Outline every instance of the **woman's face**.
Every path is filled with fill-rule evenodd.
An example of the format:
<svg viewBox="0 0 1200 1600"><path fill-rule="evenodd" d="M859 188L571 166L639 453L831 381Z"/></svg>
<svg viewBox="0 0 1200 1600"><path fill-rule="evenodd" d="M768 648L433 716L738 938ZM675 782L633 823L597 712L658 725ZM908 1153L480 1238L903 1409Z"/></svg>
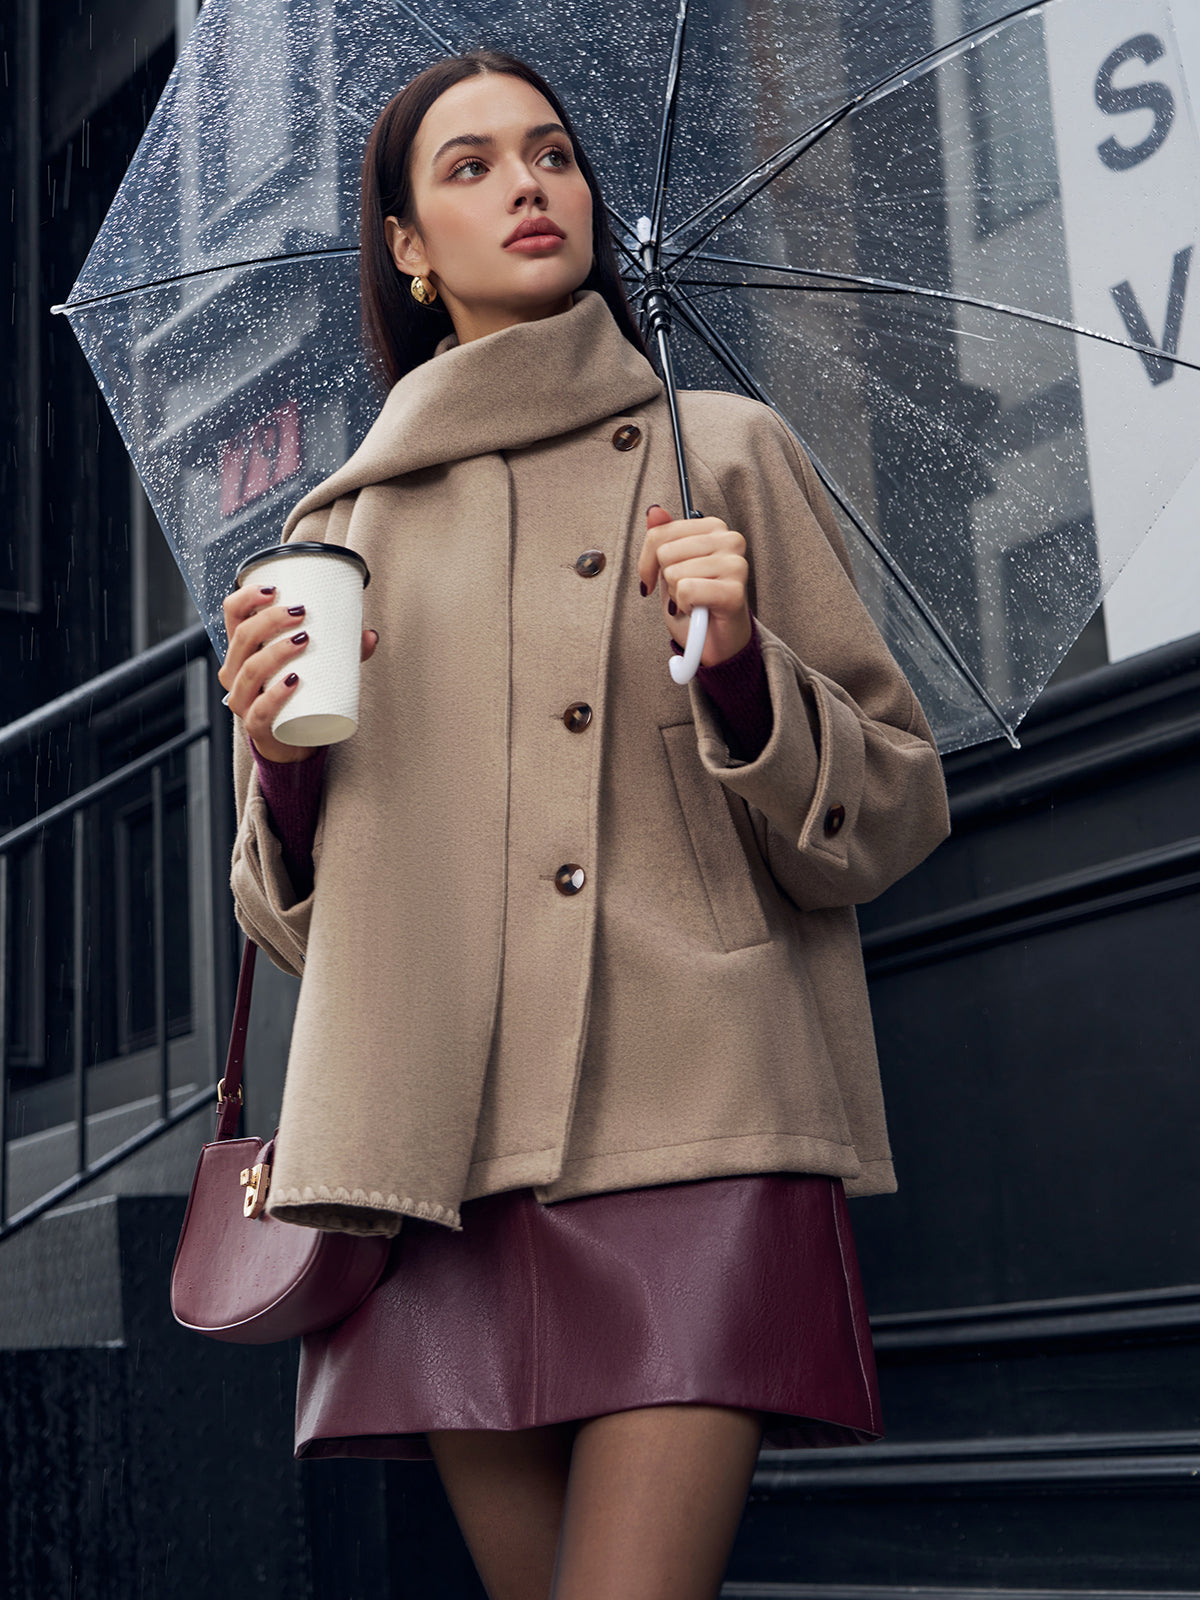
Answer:
<svg viewBox="0 0 1200 1600"><path fill-rule="evenodd" d="M423 118L411 154L411 182L415 214L407 228L393 216L386 219L387 240L396 266L404 273L432 279L463 343L515 324L551 316L571 307L571 293L585 280L592 265L592 195L575 159L571 140L547 100L522 78L486 73L462 81L443 93Z"/></svg>

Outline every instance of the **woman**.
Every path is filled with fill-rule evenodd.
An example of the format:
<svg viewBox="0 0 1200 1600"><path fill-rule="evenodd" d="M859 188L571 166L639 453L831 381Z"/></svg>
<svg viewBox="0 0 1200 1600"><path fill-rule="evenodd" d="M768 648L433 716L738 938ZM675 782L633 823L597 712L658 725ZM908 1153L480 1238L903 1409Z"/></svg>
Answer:
<svg viewBox="0 0 1200 1600"><path fill-rule="evenodd" d="M393 388L378 420L353 458L291 512L284 537L333 540L361 550L372 572L359 733L325 754L280 745L269 728L303 671L304 619L256 589L226 600L230 648L220 676L247 736L235 740L239 814L232 880L241 924L286 970L303 974L268 1209L297 1224L397 1235L385 1278L353 1317L303 1343L296 1453L434 1457L492 1600L699 1600L717 1593L760 1441L842 1442L878 1436L877 1394L843 1196L893 1188L853 907L914 866L948 831L940 764L924 716L857 599L845 553L811 467L768 409L721 393L681 397L700 520L673 518L674 462L666 403L623 298L596 181L554 93L522 62L481 51L432 66L387 106L364 159L362 268L365 330ZM664 669L697 604L712 618L699 676L685 695Z"/></svg>

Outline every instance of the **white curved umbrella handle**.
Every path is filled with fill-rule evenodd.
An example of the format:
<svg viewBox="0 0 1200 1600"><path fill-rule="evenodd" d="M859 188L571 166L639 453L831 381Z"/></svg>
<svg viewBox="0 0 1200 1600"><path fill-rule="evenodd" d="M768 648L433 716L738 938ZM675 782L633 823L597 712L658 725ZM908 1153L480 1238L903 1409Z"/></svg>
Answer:
<svg viewBox="0 0 1200 1600"><path fill-rule="evenodd" d="M685 685L691 681L698 669L707 633L709 614L708 607L699 606L690 615L687 639L683 655L672 655L668 666L673 680L678 685Z"/></svg>

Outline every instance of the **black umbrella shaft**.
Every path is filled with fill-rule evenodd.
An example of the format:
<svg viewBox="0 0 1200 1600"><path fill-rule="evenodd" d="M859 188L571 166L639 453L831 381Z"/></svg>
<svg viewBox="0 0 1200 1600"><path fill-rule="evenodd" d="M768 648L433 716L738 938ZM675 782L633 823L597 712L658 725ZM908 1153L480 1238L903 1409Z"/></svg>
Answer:
<svg viewBox="0 0 1200 1600"><path fill-rule="evenodd" d="M663 275L656 266L646 272L647 289L644 306L649 329L657 345L660 367L664 380L672 427L672 434L681 494L683 519L698 516L691 502L690 487L683 448L682 429L678 407L677 389L670 348L670 306ZM652 247L647 245L644 254L649 257Z"/></svg>

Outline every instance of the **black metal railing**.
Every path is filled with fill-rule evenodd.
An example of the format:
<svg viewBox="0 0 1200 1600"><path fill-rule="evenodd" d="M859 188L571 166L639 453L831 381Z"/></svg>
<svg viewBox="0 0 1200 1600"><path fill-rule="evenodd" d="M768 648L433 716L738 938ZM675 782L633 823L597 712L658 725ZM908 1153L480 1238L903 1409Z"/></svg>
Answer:
<svg viewBox="0 0 1200 1600"><path fill-rule="evenodd" d="M227 879L230 820L227 739L210 645L198 624L0 730L0 768L7 776L9 823L0 836L0 1239L18 1229L148 1143L210 1100L220 1071L218 1044L230 1014L235 948ZM31 816L11 818L12 792L29 796Z"/></svg>

